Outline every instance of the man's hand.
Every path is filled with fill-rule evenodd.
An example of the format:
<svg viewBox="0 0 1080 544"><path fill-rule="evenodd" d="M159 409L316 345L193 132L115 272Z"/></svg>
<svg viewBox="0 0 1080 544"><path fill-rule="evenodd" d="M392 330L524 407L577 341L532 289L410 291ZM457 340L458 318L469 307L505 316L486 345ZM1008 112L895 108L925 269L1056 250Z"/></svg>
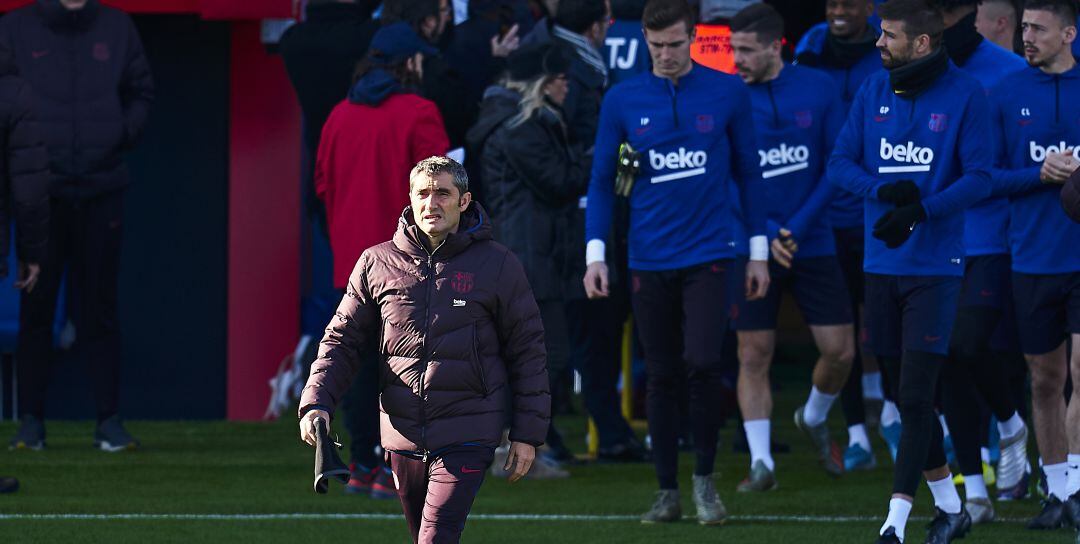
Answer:
<svg viewBox="0 0 1080 544"><path fill-rule="evenodd" d="M769 286L770 280L767 261L760 261L750 260L747 265L746 272L746 282L745 284L747 300L756 300L764 298L767 292Z"/></svg>
<svg viewBox="0 0 1080 544"><path fill-rule="evenodd" d="M491 38L491 53L493 57L507 57L518 48L520 40L517 35L519 27L516 23L507 32L504 36L496 35Z"/></svg>
<svg viewBox="0 0 1080 544"><path fill-rule="evenodd" d="M896 249L906 242L911 235L917 223L926 219L926 213L921 204L913 204L885 212L874 224L872 232L873 237L883 241L889 249Z"/></svg>
<svg viewBox="0 0 1080 544"><path fill-rule="evenodd" d="M777 263L786 268L790 268L795 254L798 250L798 245L789 230L781 227L778 232L778 237L774 238L771 243L771 252L774 259Z"/></svg>
<svg viewBox="0 0 1080 544"><path fill-rule="evenodd" d="M1068 148L1064 152L1056 153L1048 153L1040 171L1040 180L1045 183L1060 184L1064 184L1074 171L1076 171L1080 164L1073 156L1073 148Z"/></svg>
<svg viewBox="0 0 1080 544"><path fill-rule="evenodd" d="M591 299L603 298L609 296L609 280L608 269L605 262L597 261L588 265L584 277L584 285L587 297Z"/></svg>
<svg viewBox="0 0 1080 544"><path fill-rule="evenodd" d="M536 449L534 446L520 442L512 442L510 446L509 453L504 468L510 474L508 478L509 482L512 483L522 479L529 471L534 461L536 454Z"/></svg>
<svg viewBox="0 0 1080 544"><path fill-rule="evenodd" d="M327 427L327 431L329 434L330 416L325 410L314 409L309 411L301 418L299 423L300 429L300 437L302 441L312 446L316 446L316 431L314 422L315 418L321 418Z"/></svg>
<svg viewBox="0 0 1080 544"><path fill-rule="evenodd" d="M32 291L38 280L40 272L40 265L37 263L27 263L20 261L18 264L18 279L12 284L15 289L23 290L27 293L33 292Z"/></svg>

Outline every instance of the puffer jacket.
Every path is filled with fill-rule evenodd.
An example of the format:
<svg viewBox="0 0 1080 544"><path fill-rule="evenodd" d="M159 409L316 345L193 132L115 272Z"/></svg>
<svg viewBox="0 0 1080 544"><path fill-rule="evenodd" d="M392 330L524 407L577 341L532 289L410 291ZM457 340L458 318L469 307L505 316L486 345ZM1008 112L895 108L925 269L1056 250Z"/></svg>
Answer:
<svg viewBox="0 0 1080 544"><path fill-rule="evenodd" d="M540 446L550 423L550 401L543 331L539 311L520 263L508 249L492 240L491 223L480 205L473 203L462 216L460 229L430 254L423 245L410 208L405 209L393 240L367 249L356 263L345 294L324 336L301 398L299 415L316 406L334 410L348 389L357 370L361 348L375 343L379 348L381 443L386 450L425 454L463 443L497 448L509 413L510 440Z"/></svg>
<svg viewBox="0 0 1080 544"><path fill-rule="evenodd" d="M120 189L129 183L129 175L122 159L123 152L133 147L142 133L153 97L152 76L139 36L130 17L119 10L100 5L99 0L89 0L81 10L68 11L56 0L38 0L33 4L13 11L0 19L0 48L11 50L20 74L34 89L39 123L49 154L52 195L65 198L84 198Z"/></svg>
<svg viewBox="0 0 1080 544"><path fill-rule="evenodd" d="M11 215L15 217L17 258L27 263L41 263L45 258L49 227L48 163L45 147L40 137L33 109L33 99L29 85L16 75L17 71L11 62L10 53L0 49L0 277L7 276L7 256L9 252Z"/></svg>
<svg viewBox="0 0 1080 544"><path fill-rule="evenodd" d="M571 286L582 286L584 245L583 216L578 204L587 189L590 168L577 148L569 144L566 129L556 112L546 107L538 110L526 121L515 124L516 116L503 122L486 141L483 153L483 176L486 186L487 203L495 225L495 238L512 250L522 262L537 300L565 299Z"/></svg>

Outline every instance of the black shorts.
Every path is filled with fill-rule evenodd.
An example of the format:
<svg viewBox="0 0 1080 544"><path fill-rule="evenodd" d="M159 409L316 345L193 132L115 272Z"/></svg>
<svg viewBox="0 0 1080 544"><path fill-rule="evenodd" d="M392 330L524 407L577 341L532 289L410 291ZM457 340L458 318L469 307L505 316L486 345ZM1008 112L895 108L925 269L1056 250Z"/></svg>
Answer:
<svg viewBox="0 0 1080 544"><path fill-rule="evenodd" d="M965 272L959 303L959 307L989 307L1000 311L1001 316L995 329L991 335L990 347L997 351L1017 351L1019 347L1012 293L1011 278L1011 257L1007 254L993 254L966 257Z"/></svg>
<svg viewBox="0 0 1080 544"><path fill-rule="evenodd" d="M807 324L815 326L852 324L853 318L850 298L840 264L835 256L794 259L790 270L769 259L770 286L764 299L746 301L745 288L739 291L733 313L734 329L738 331L765 330L775 330L783 290L790 290ZM740 261L736 273L745 281L746 261Z"/></svg>
<svg viewBox="0 0 1080 544"><path fill-rule="evenodd" d="M1020 344L1024 353L1030 355L1039 355L1054 351L1065 339L1067 334L1080 334L1080 272L1057 274L1038 275L1013 272L1012 276L1017 325L1019 330Z"/></svg>
<svg viewBox="0 0 1080 544"><path fill-rule="evenodd" d="M951 334L955 320L962 283L961 278L949 276L897 276L866 273L866 310L867 332L872 349L877 356L897 359L906 351L919 351L947 355Z"/></svg>

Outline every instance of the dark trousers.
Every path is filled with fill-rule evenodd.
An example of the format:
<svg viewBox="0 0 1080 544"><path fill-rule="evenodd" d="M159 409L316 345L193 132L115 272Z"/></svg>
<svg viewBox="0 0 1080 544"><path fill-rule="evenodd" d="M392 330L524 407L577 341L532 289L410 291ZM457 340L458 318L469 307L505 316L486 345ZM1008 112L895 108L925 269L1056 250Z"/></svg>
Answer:
<svg viewBox="0 0 1080 544"><path fill-rule="evenodd" d="M482 447L463 446L449 449L428 458L427 462L412 456L389 452L388 459L405 517L414 543L435 544L459 542L469 512L493 458L493 450Z"/></svg>
<svg viewBox="0 0 1080 544"><path fill-rule="evenodd" d="M677 489L678 438L680 425L681 388L685 380L688 392L690 420L696 454L695 475L708 475L713 472L721 408L723 330L727 329L730 302L728 279L734 265L733 260L723 260L670 271L632 271L632 305L645 356L647 372L647 413L656 470L661 489Z"/></svg>
<svg viewBox="0 0 1080 544"><path fill-rule="evenodd" d="M382 465L382 459L375 450L380 441L379 422L379 357L373 347L363 352L360 366L352 384L343 399L341 410L345 427L350 437L350 461L369 469Z"/></svg>
<svg viewBox="0 0 1080 544"><path fill-rule="evenodd" d="M56 302L65 268L68 274L71 297L68 302L69 316L76 327L76 349L88 368L94 390L99 421L117 413L121 349L117 307L120 254L122 241L124 191L116 191L84 200L52 199L48 252L35 289L21 296L20 325L16 355L18 374L20 413L43 417L46 393L50 375Z"/></svg>
<svg viewBox="0 0 1080 544"><path fill-rule="evenodd" d="M570 327L570 338L580 376L585 407L595 424L599 435L599 447L603 449L612 448L634 437L633 431L622 414L620 397L617 388L621 367L622 328L628 313L628 300L613 289L612 298L593 300L582 299L571 301L567 304L567 320Z"/></svg>
<svg viewBox="0 0 1080 544"><path fill-rule="evenodd" d="M549 388L554 395L557 387L566 376L569 369L569 343L565 304L562 300L543 300L538 303L545 334L545 347L547 355L547 367L549 379ZM548 446L559 451L566 451L566 446L562 437L555 425L553 416L545 441Z"/></svg>

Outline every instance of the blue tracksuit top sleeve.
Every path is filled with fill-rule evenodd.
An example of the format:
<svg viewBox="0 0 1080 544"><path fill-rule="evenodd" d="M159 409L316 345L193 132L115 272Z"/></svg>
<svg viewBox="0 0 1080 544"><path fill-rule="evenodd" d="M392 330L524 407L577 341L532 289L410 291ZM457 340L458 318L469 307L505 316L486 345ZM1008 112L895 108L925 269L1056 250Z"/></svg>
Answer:
<svg viewBox="0 0 1080 544"><path fill-rule="evenodd" d="M732 174L738 186L747 233L750 237L766 234L766 208L764 204L762 181L755 134L753 112L749 91L744 87L735 87L732 122L727 127L729 141L731 142Z"/></svg>
<svg viewBox="0 0 1080 544"><path fill-rule="evenodd" d="M787 227L797 239L816 221L827 208L834 198L836 193L833 186L827 178L827 174L823 173L821 178L805 204L799 210L789 221ZM828 93L833 98L828 101L824 123L825 146L822 151L826 157L830 154L844 121L843 108L835 88L830 86L822 91Z"/></svg>
<svg viewBox="0 0 1080 544"><path fill-rule="evenodd" d="M864 85L856 95L848 114L846 122L841 130L830 158L826 173L830 182L858 196L876 198L876 191L882 182L867 172L861 164L863 153L864 126L866 97L868 86Z"/></svg>
<svg viewBox="0 0 1080 544"><path fill-rule="evenodd" d="M957 153L963 175L944 190L923 199L922 204L928 218L932 219L962 213L965 209L989 196L993 189L990 174L992 162L992 145L990 141L989 105L984 92L973 93L965 109L957 145Z"/></svg>
<svg viewBox="0 0 1080 544"><path fill-rule="evenodd" d="M587 194L586 225L586 241L595 239L606 240L611 228L615 196L614 187L618 149L625 137L624 130L619 121L618 112L617 95L608 93L602 102L593 158L591 176Z"/></svg>

